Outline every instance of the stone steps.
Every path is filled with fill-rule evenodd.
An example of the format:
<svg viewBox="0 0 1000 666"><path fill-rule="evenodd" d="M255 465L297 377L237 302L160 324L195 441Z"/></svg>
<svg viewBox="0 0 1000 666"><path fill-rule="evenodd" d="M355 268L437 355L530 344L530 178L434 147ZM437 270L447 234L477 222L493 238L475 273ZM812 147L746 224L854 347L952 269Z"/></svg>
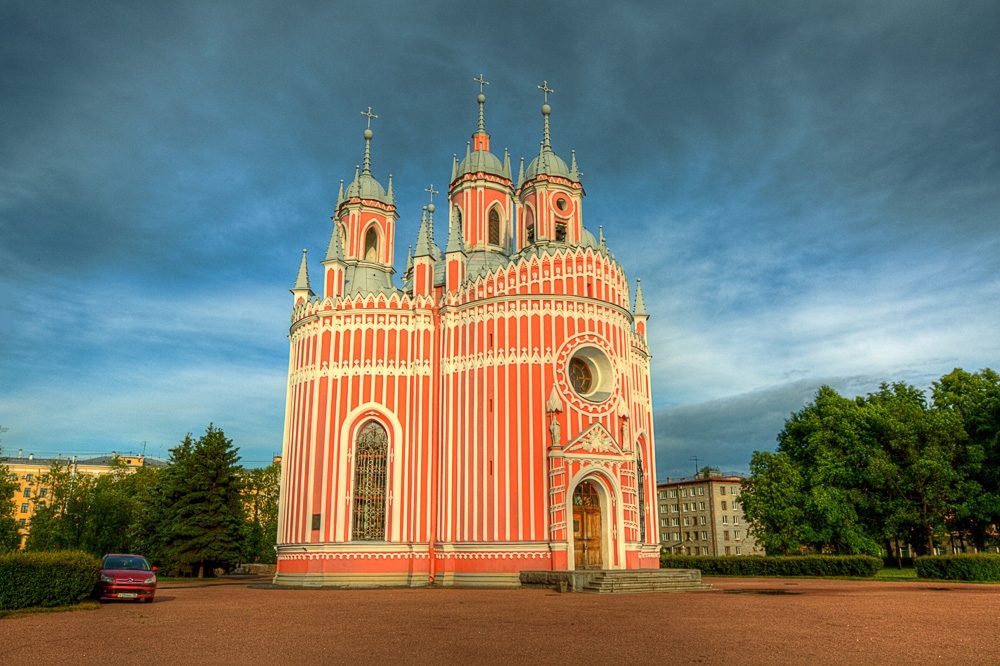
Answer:
<svg viewBox="0 0 1000 666"><path fill-rule="evenodd" d="M581 592L601 594L618 593L677 592L714 591L713 586L701 582L701 571L695 570L670 569L672 570L642 570L608 571L595 573L591 581L582 587Z"/></svg>

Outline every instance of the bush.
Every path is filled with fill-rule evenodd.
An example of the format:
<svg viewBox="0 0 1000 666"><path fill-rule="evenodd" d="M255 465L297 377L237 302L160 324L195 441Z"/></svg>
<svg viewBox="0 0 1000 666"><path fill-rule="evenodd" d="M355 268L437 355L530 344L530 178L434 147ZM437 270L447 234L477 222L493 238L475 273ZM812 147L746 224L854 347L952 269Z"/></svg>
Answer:
<svg viewBox="0 0 1000 666"><path fill-rule="evenodd" d="M700 569L704 576L776 576L780 577L795 576L848 576L873 577L882 567L882 559L864 555L841 556L823 555L793 556L748 556L726 557L700 556L680 556L661 554L660 567L665 568Z"/></svg>
<svg viewBox="0 0 1000 666"><path fill-rule="evenodd" d="M17 552L0 555L0 610L9 610L39 606L59 606L79 603L91 594L97 582L100 569L100 560L83 552L75 551L59 551L55 552Z"/></svg>
<svg viewBox="0 0 1000 666"><path fill-rule="evenodd" d="M992 554L958 554L943 556L923 556L915 558L914 563L918 577L923 578L970 581L1000 581L1000 555Z"/></svg>

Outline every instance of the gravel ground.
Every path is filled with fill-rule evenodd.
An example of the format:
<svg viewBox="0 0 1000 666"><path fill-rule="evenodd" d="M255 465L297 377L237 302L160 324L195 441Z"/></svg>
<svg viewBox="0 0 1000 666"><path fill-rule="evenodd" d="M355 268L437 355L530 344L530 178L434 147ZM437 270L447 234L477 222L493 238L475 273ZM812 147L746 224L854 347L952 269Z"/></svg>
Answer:
<svg viewBox="0 0 1000 666"><path fill-rule="evenodd" d="M162 583L154 603L106 602L99 610L37 615L0 620L0 664L255 664L625 664L955 664L996 664L1000 659L1000 585L705 578L721 592L617 595L562 594L542 589L499 590L481 589L276 590L248 588L247 581Z"/></svg>

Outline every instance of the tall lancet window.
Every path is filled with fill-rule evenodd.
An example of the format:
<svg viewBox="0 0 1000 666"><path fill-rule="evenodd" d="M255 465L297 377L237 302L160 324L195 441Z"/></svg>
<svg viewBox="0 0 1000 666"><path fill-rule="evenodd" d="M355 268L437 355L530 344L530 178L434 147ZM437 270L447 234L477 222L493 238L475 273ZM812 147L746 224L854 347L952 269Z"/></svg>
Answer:
<svg viewBox="0 0 1000 666"><path fill-rule="evenodd" d="M386 468L388 439L385 429L376 421L369 421L361 429L357 438L355 450L355 466L352 540L385 541L386 485Z"/></svg>
<svg viewBox="0 0 1000 666"><path fill-rule="evenodd" d="M365 239L365 249L364 258L368 261L378 261L378 234L374 227L368 229Z"/></svg>
<svg viewBox="0 0 1000 666"><path fill-rule="evenodd" d="M489 211L488 222L489 227L488 236L488 243L494 245L500 245L500 217L495 207Z"/></svg>
<svg viewBox="0 0 1000 666"><path fill-rule="evenodd" d="M636 442L636 465L637 483L640 542L645 544L646 538L645 507L644 482L644 472L641 452L642 448L642 442Z"/></svg>

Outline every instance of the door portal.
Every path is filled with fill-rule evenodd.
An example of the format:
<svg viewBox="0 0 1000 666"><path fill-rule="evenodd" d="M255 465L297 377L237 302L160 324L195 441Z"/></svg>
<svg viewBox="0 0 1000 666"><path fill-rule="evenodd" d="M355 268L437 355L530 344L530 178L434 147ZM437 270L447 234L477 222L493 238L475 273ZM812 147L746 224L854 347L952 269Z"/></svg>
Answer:
<svg viewBox="0 0 1000 666"><path fill-rule="evenodd" d="M595 487L589 481L584 481L577 486L573 496L573 517L575 569L599 569L603 567L601 542L602 534L600 497Z"/></svg>

